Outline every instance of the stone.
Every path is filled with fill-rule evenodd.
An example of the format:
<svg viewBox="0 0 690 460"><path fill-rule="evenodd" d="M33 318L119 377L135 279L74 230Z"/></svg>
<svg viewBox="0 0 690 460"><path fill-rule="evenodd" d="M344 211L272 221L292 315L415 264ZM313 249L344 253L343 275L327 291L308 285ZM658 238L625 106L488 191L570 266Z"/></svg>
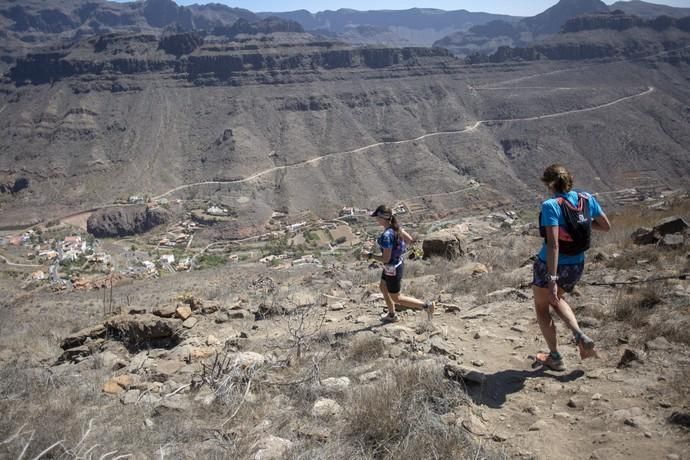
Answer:
<svg viewBox="0 0 690 460"><path fill-rule="evenodd" d="M58 362L65 362L70 361L79 362L90 355L91 355L94 350L88 345L81 345L65 350L58 359ZM104 339L98 339L102 341Z"/></svg>
<svg viewBox="0 0 690 460"><path fill-rule="evenodd" d="M177 394L169 397L163 398L160 401L154 408L154 414L158 416L166 414L180 414L189 411L191 407L190 399L186 396Z"/></svg>
<svg viewBox="0 0 690 460"><path fill-rule="evenodd" d="M677 412L672 413L668 420L670 423L683 426L690 429L690 412Z"/></svg>
<svg viewBox="0 0 690 460"><path fill-rule="evenodd" d="M630 237L634 244L641 245L645 245L654 244L658 241L658 237L652 229L643 227L637 229L632 233Z"/></svg>
<svg viewBox="0 0 690 460"><path fill-rule="evenodd" d="M593 401L597 401L602 399L602 395L599 393L594 393L591 398Z"/></svg>
<svg viewBox="0 0 690 460"><path fill-rule="evenodd" d="M103 392L113 395L118 395L124 391L124 388L121 386L116 382L111 379L103 385Z"/></svg>
<svg viewBox="0 0 690 460"><path fill-rule="evenodd" d="M244 368L256 367L261 366L265 364L267 360L265 356L258 353L252 352L240 352L234 355L234 365Z"/></svg>
<svg viewBox="0 0 690 460"><path fill-rule="evenodd" d="M119 385L124 388L126 388L130 386L135 383L135 376L134 376L130 374L124 374L112 378L111 381L113 381Z"/></svg>
<svg viewBox="0 0 690 460"><path fill-rule="evenodd" d="M660 221L654 226L653 230L657 233L662 236L673 234L680 233L684 231L688 228L688 224L682 217L678 216L671 216Z"/></svg>
<svg viewBox="0 0 690 460"><path fill-rule="evenodd" d="M490 299L495 298L506 298L512 296L514 296L521 300L525 300L529 298L526 294L519 290L514 288L506 288L498 290L489 293L485 296Z"/></svg>
<svg viewBox="0 0 690 460"><path fill-rule="evenodd" d="M462 382L468 382L478 384L483 384L486 380L486 375L476 370L453 364L446 364L444 367L444 375L449 379Z"/></svg>
<svg viewBox="0 0 690 460"><path fill-rule="evenodd" d="M483 436L487 434L486 427L485 423L478 417L473 414L470 414L460 422L461 426L466 430L471 433L479 436Z"/></svg>
<svg viewBox="0 0 690 460"><path fill-rule="evenodd" d="M519 325L514 325L509 329L512 331L518 332L521 333L525 333L526 331L526 330L523 326Z"/></svg>
<svg viewBox="0 0 690 460"><path fill-rule="evenodd" d="M576 408L579 406L574 398L570 398L567 404L567 406L572 408Z"/></svg>
<svg viewBox="0 0 690 460"><path fill-rule="evenodd" d="M667 351L672 348L672 344L668 342L667 338L660 336L652 340L645 343L645 349L651 351Z"/></svg>
<svg viewBox="0 0 690 460"><path fill-rule="evenodd" d="M176 308L176 314L179 318L183 320L183 321L189 318L192 314L192 310L190 306L186 305L181 305Z"/></svg>
<svg viewBox="0 0 690 460"><path fill-rule="evenodd" d="M345 305L342 303L336 303L329 305L329 307L328 307L330 311L340 311L345 309Z"/></svg>
<svg viewBox="0 0 690 460"><path fill-rule="evenodd" d="M358 381L361 383L365 383L373 381L380 379L382 374L381 371L376 370L378 371L374 371L368 372L363 374L358 377Z"/></svg>
<svg viewBox="0 0 690 460"><path fill-rule="evenodd" d="M213 335L209 335L206 339L206 343L209 347L210 346L220 345L220 340Z"/></svg>
<svg viewBox="0 0 690 460"><path fill-rule="evenodd" d="M540 431L549 427L549 423L543 420L538 420L538 421L531 425L528 429L528 431Z"/></svg>
<svg viewBox="0 0 690 460"><path fill-rule="evenodd" d="M558 412L553 414L554 419L564 421L569 421L571 417L571 416L569 413L565 412Z"/></svg>
<svg viewBox="0 0 690 460"><path fill-rule="evenodd" d="M230 319L245 319L252 318L254 315L248 311L243 309L239 309L237 310L233 310L226 312L225 313L226 317Z"/></svg>
<svg viewBox="0 0 690 460"><path fill-rule="evenodd" d="M324 388L331 390L339 391L343 391L347 389L350 385L350 379L347 377L340 377L336 378L330 378L324 379L321 383Z"/></svg>
<svg viewBox="0 0 690 460"><path fill-rule="evenodd" d="M141 345L148 343L155 342L175 340L178 338L177 332L180 320L164 318L148 314L134 316L126 315L119 315L111 318L106 321L105 326L110 336L117 337L126 342Z"/></svg>
<svg viewBox="0 0 690 460"><path fill-rule="evenodd" d="M627 367L631 362L636 361L643 362L640 358L640 354L633 350L626 348L617 365L618 368Z"/></svg>
<svg viewBox="0 0 690 460"><path fill-rule="evenodd" d="M684 242L684 237L681 233L672 234L664 235L658 245L669 248L679 248L683 246Z"/></svg>
<svg viewBox="0 0 690 460"><path fill-rule="evenodd" d="M198 323L198 319L194 317L188 317L182 324L182 326L187 329L191 329L192 328Z"/></svg>
<svg viewBox="0 0 690 460"><path fill-rule="evenodd" d="M60 345L63 350L74 348L82 345L89 339L106 338L106 327L102 324L86 328L85 328L64 338Z"/></svg>
<svg viewBox="0 0 690 460"><path fill-rule="evenodd" d="M454 350L440 337L434 337L430 343L430 348L429 353L444 356L450 356L455 354Z"/></svg>
<svg viewBox="0 0 690 460"><path fill-rule="evenodd" d="M141 391L137 389L134 389L127 391L120 396L120 401L125 405L137 404Z"/></svg>
<svg viewBox="0 0 690 460"><path fill-rule="evenodd" d="M484 361L480 360L474 360L473 359L472 364L477 367L481 367L485 364Z"/></svg>
<svg viewBox="0 0 690 460"><path fill-rule="evenodd" d="M352 281L346 280L339 280L338 279L337 284L343 291L347 292L353 289L353 285Z"/></svg>
<svg viewBox="0 0 690 460"><path fill-rule="evenodd" d="M444 229L427 235L422 244L423 258L426 259L433 256L439 256L451 260L461 257L464 253L461 244L460 235L451 229Z"/></svg>
<svg viewBox="0 0 690 460"><path fill-rule="evenodd" d="M283 459L286 452L292 447L293 443L289 440L271 435L261 439L257 444L258 447L253 456L253 460L279 460Z"/></svg>
<svg viewBox="0 0 690 460"><path fill-rule="evenodd" d="M333 417L337 416L342 413L342 407L334 400L325 398L321 398L315 402L311 412L314 417L324 418L325 417Z"/></svg>
<svg viewBox="0 0 690 460"><path fill-rule="evenodd" d="M185 365L183 362L174 360L160 360L156 362L156 373L162 376L167 377L171 376L175 374Z"/></svg>

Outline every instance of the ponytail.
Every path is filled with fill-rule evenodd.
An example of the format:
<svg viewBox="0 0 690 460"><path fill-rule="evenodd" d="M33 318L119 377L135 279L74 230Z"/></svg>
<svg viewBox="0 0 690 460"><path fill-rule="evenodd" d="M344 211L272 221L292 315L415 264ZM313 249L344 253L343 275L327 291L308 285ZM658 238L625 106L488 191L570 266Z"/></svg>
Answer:
<svg viewBox="0 0 690 460"><path fill-rule="evenodd" d="M550 186L552 186L555 191L559 193L567 193L572 189L574 180L573 176L566 168L559 164L553 164L546 168L542 176L541 181Z"/></svg>

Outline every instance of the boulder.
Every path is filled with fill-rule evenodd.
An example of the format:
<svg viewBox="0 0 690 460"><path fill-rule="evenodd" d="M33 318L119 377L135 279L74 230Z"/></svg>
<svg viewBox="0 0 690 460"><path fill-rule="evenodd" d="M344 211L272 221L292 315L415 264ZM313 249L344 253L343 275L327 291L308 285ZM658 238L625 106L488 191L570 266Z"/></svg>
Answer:
<svg viewBox="0 0 690 460"><path fill-rule="evenodd" d="M179 342L178 329L180 325L180 321L175 319L162 318L151 314L145 314L136 316L120 315L113 317L106 321L105 326L109 334L129 344L139 344L137 345L151 344L155 345L164 342Z"/></svg>
<svg viewBox="0 0 690 460"><path fill-rule="evenodd" d="M451 229L445 229L433 233L427 236L424 240L422 245L423 255L424 259L434 256L439 256L444 257L450 260L456 259L464 254L461 244L460 238L457 232Z"/></svg>
<svg viewBox="0 0 690 460"><path fill-rule="evenodd" d="M679 233L672 234L665 235L660 239L659 245L664 247L671 248L678 248L682 247L684 243L684 239L683 234Z"/></svg>
<svg viewBox="0 0 690 460"><path fill-rule="evenodd" d="M663 236L671 234L683 232L688 228L688 224L684 220L682 217L677 216L673 216L664 219L660 221L655 225L653 229L658 235Z"/></svg>
<svg viewBox="0 0 690 460"><path fill-rule="evenodd" d="M312 415L315 417L333 417L337 416L342 413L342 408L335 400L323 398L316 401L312 409Z"/></svg>
<svg viewBox="0 0 690 460"><path fill-rule="evenodd" d="M293 443L289 440L271 435L270 435L260 440L257 444L258 448L253 457L253 460L278 460L283 459L286 452L292 447Z"/></svg>
<svg viewBox="0 0 690 460"><path fill-rule="evenodd" d="M658 238L653 230L646 227L640 227L631 234L631 238L634 244L640 245L644 245L653 244L657 242Z"/></svg>
<svg viewBox="0 0 690 460"><path fill-rule="evenodd" d="M136 205L132 206L128 206L104 208L95 212L88 218L87 225L87 231L91 234L99 238L108 237L119 237L143 233L158 225L162 224L170 220L171 214L166 209L159 207L150 207L146 205Z"/></svg>
<svg viewBox="0 0 690 460"><path fill-rule="evenodd" d="M64 338L61 344L61 348L65 350L77 347L82 345L89 339L105 338L106 332L106 327L102 324L93 326L83 329Z"/></svg>

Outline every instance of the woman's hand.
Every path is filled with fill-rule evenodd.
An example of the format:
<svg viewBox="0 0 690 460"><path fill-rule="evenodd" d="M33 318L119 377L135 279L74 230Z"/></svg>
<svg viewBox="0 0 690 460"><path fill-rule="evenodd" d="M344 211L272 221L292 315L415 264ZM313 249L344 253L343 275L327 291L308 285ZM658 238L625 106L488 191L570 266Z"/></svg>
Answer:
<svg viewBox="0 0 690 460"><path fill-rule="evenodd" d="M548 290L549 302L553 307L557 307L559 306L559 302L560 300L558 296L558 286L556 281L550 281L547 288Z"/></svg>

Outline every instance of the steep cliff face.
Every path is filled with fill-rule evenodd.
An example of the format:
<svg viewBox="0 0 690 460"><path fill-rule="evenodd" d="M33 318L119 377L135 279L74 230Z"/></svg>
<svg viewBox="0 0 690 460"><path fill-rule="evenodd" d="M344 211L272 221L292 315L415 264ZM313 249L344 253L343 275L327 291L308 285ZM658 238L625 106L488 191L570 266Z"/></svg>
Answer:
<svg viewBox="0 0 690 460"><path fill-rule="evenodd" d="M635 27L648 28L657 31L664 31L672 28L676 28L685 32L690 32L690 17L673 18L668 16L661 16L648 20L632 15L628 15L619 11L611 13L591 15L585 15L570 19L563 26L562 33L575 33L590 30L604 29L605 30L622 31Z"/></svg>
<svg viewBox="0 0 690 460"><path fill-rule="evenodd" d="M34 53L19 59L8 75L15 84L41 84L83 75L128 75L141 73L169 71L177 73L179 78L186 78L199 84L223 82L244 71L287 70L323 68L331 69L353 67L363 67L377 69L400 65L417 65L417 58L432 57L449 57L449 51L442 49L408 48L401 49L389 48L344 48L336 43L316 42L297 45L284 45L277 49L260 42L239 47L229 46L220 46L216 43L203 44L203 39L195 33L180 33L163 36L159 41L154 35L109 35L90 40L65 50Z"/></svg>
<svg viewBox="0 0 690 460"><path fill-rule="evenodd" d="M499 47L496 52L488 56L476 53L466 58L466 62L473 64L488 62L498 63L513 60L523 60L530 61L542 59L561 60L579 60L621 57L635 57L676 50L677 58L686 61L688 53L683 49L690 44L690 17L677 19L665 17L648 20L616 13L583 16L569 20L564 26L564 32L536 43L529 47Z"/></svg>

